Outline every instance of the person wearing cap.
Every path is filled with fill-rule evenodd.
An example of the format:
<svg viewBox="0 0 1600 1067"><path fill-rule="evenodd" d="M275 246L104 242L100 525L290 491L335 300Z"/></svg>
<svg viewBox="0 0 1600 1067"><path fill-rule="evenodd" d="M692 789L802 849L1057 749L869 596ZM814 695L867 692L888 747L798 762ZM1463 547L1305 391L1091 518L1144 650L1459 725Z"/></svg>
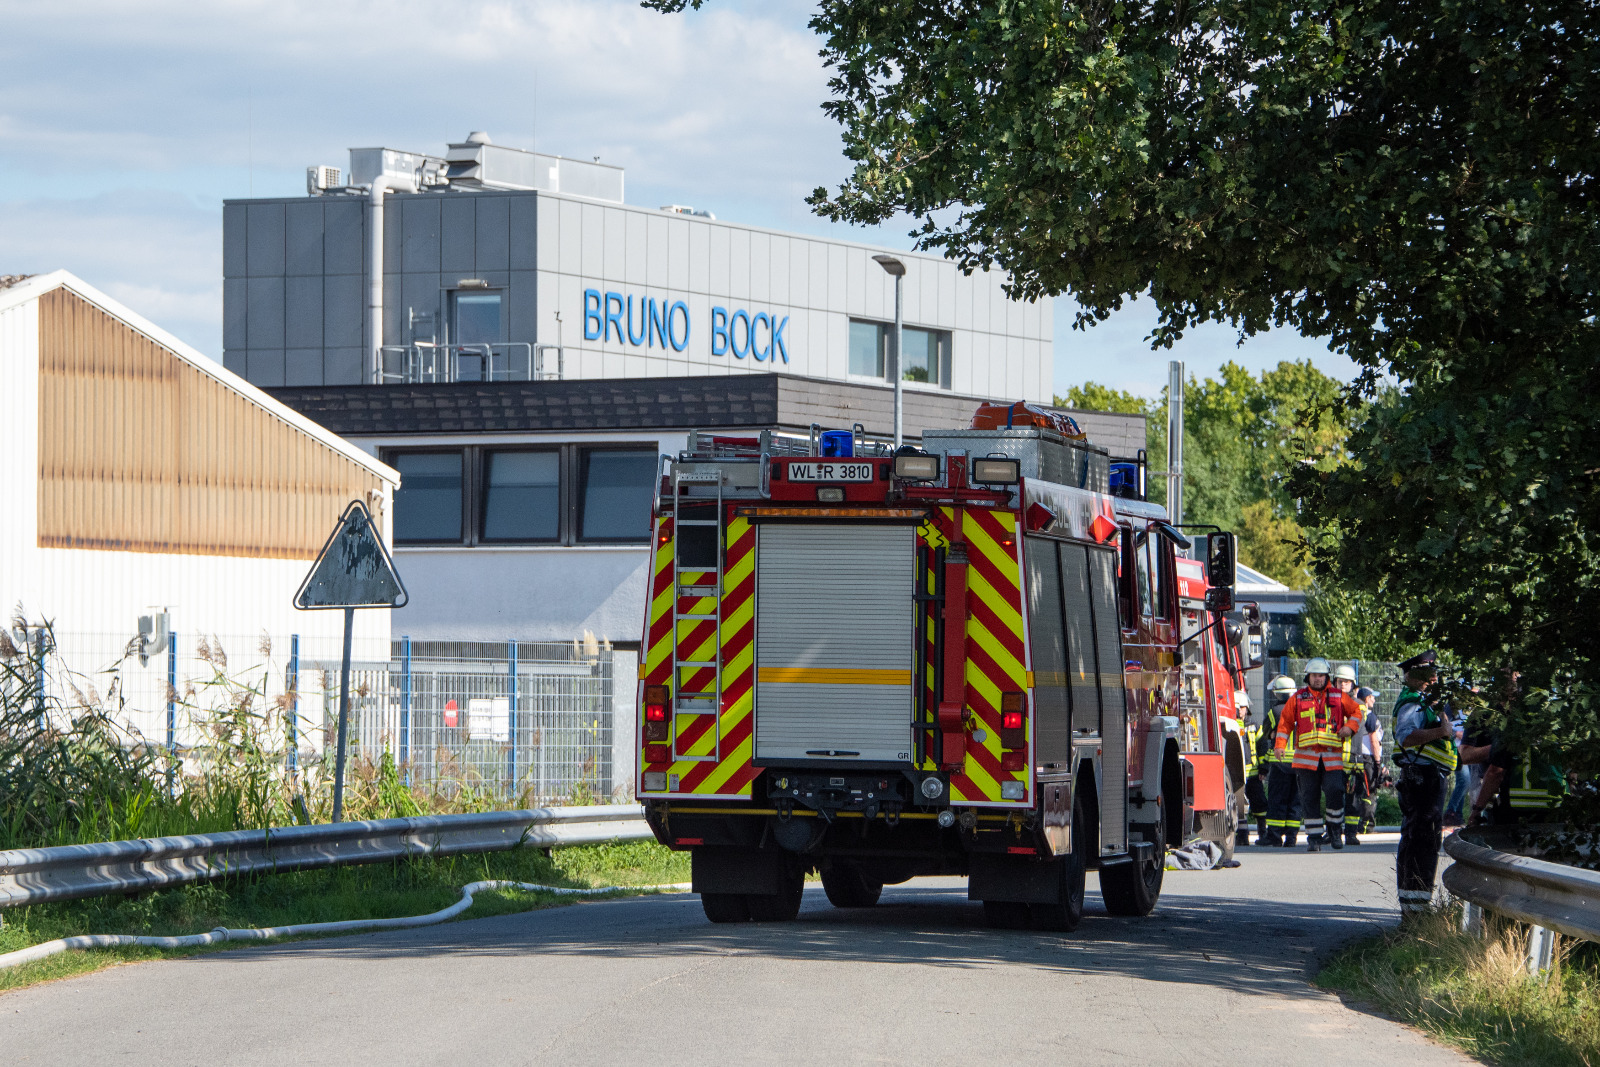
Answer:
<svg viewBox="0 0 1600 1067"><path fill-rule="evenodd" d="M1293 755L1292 742L1287 751L1281 751L1275 746L1282 710L1295 691L1293 680L1285 675L1279 675L1269 683L1269 707L1264 718L1258 749L1259 760L1265 769L1267 800L1266 839L1258 843L1275 847L1293 847L1296 842L1299 815L1296 782L1291 766Z"/></svg>
<svg viewBox="0 0 1600 1067"><path fill-rule="evenodd" d="M1364 710L1362 722L1355 734L1347 742L1346 803L1344 821L1344 845L1355 846L1361 844L1357 833L1371 830L1375 823L1373 798L1382 757L1382 725L1375 709L1378 693L1372 689L1360 686L1353 695Z"/></svg>
<svg viewBox="0 0 1600 1067"><path fill-rule="evenodd" d="M1306 663L1306 685L1290 696L1279 717L1276 748L1284 753L1291 739L1295 742L1291 764L1295 776L1301 811L1301 827L1308 839L1308 852L1319 852L1325 839L1336 849L1343 849L1345 770L1343 758L1344 740L1354 735L1364 716L1355 699L1330 682L1331 668L1326 658L1316 657ZM1319 799L1325 800L1325 814L1319 810ZM1332 831L1325 834L1325 818Z"/></svg>
<svg viewBox="0 0 1600 1067"><path fill-rule="evenodd" d="M1442 822L1446 783L1452 781L1457 764L1454 725L1433 706L1434 698L1426 694L1437 682L1437 656L1431 649L1400 663L1405 683L1395 706L1395 760L1401 771L1397 789L1402 817L1401 835L1397 855L1397 891L1403 920L1431 907L1442 835Z"/></svg>

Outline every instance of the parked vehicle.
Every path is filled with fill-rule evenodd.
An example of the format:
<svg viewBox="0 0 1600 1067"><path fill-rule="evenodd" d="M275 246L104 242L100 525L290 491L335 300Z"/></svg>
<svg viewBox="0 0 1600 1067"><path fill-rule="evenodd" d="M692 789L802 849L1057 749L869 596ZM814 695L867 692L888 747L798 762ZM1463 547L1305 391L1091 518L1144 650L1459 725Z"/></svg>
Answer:
<svg viewBox="0 0 1600 1067"><path fill-rule="evenodd" d="M638 792L658 839L692 855L693 884L711 921L786 920L798 913L805 873L818 870L830 901L843 908L874 905L884 886L927 874L965 875L991 926L1071 930L1082 916L1087 869L1096 869L1105 906L1115 914L1146 915L1161 893L1165 849L1202 833L1230 849L1244 767L1237 729L1238 654L1221 614L1232 606L1232 535L1209 536L1211 584L1199 564L1178 557L1191 543L1120 469L1114 496L1111 461L1061 415L1020 407L981 409L973 430L925 432L921 448L890 449L855 432L814 432L809 440L692 434L688 450L665 462L656 512L640 694Z"/></svg>

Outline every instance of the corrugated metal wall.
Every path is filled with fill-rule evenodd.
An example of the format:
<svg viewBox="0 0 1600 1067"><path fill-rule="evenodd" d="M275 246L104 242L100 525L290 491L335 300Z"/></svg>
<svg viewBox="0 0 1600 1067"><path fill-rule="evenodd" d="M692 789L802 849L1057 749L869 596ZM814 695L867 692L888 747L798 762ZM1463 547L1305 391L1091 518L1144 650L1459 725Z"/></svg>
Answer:
<svg viewBox="0 0 1600 1067"><path fill-rule="evenodd" d="M372 500L383 488L377 476L65 288L39 298L39 546L290 559L314 559L344 506L352 499Z"/></svg>

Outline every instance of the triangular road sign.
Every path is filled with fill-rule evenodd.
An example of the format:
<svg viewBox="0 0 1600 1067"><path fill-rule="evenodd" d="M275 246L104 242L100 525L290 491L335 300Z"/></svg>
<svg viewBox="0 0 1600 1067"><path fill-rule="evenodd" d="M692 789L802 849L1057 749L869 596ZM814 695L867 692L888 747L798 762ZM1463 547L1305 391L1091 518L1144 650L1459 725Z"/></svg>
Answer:
<svg viewBox="0 0 1600 1067"><path fill-rule="evenodd" d="M300 609L363 607L403 607L407 601L407 595L366 507L359 501L351 501L296 595L295 606Z"/></svg>

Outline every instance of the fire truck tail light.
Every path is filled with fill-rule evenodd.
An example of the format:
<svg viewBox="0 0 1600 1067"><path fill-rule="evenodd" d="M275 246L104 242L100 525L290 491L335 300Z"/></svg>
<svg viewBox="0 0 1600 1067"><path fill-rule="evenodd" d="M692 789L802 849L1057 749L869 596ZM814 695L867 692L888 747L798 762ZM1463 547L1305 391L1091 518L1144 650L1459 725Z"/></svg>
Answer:
<svg viewBox="0 0 1600 1067"><path fill-rule="evenodd" d="M665 723L668 718L669 688L665 686L654 685L644 687L644 699L645 721L649 723Z"/></svg>
<svg viewBox="0 0 1600 1067"><path fill-rule="evenodd" d="M1023 692L1003 692L1001 698L1001 721L1000 742L1003 750L1014 750L1023 748L1026 744L1025 737L1026 698Z"/></svg>
<svg viewBox="0 0 1600 1067"><path fill-rule="evenodd" d="M1021 729L1023 724L1023 716L1021 712L1004 712L1002 720L1002 729L1013 730Z"/></svg>
<svg viewBox="0 0 1600 1067"><path fill-rule="evenodd" d="M643 786L645 791L665 791L667 787L667 772L652 772L646 771L643 776Z"/></svg>
<svg viewBox="0 0 1600 1067"><path fill-rule="evenodd" d="M674 522L670 516L662 520L658 528L657 537L657 543L658 547L664 546L672 539Z"/></svg>

